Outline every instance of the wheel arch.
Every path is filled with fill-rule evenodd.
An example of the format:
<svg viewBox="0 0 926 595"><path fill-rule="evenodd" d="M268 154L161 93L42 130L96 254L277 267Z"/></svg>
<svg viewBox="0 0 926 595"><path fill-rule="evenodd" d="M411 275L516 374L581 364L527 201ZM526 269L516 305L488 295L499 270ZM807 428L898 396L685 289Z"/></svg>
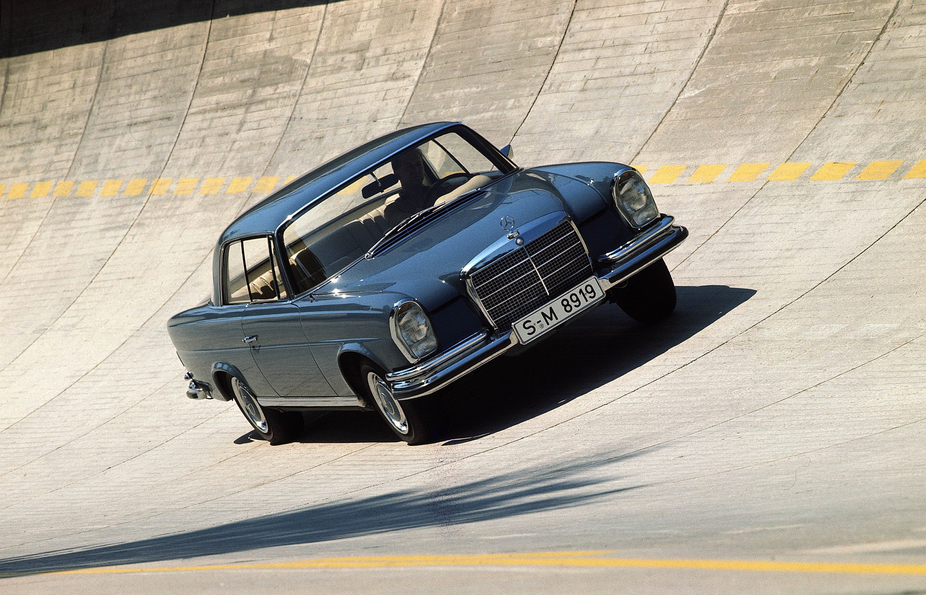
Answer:
<svg viewBox="0 0 926 595"><path fill-rule="evenodd" d="M212 374L212 378L217 391L217 395L220 400L231 401L234 397L231 386L231 379L236 376L240 382L247 383L243 375L235 366L223 362L219 362L213 365Z"/></svg>

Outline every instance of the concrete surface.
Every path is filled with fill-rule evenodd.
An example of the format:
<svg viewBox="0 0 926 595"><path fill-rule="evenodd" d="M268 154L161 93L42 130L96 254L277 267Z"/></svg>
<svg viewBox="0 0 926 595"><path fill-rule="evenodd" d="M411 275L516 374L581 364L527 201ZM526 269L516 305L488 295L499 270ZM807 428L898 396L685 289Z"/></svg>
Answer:
<svg viewBox="0 0 926 595"><path fill-rule="evenodd" d="M6 298L0 304L0 385L6 387L0 412L0 577L2 592L248 592L271 587L303 592L592 592L926 593L926 299L924 288L926 201L926 4L909 0L672 0L640 2L357 0L316 4L291 0L174 2L11 0L0 6L0 277ZM692 237L668 259L680 296L674 318L656 327L638 327L614 306L604 306L522 358L499 360L439 397L442 441L415 448L398 443L372 414L331 414L312 420L298 442L277 447L253 439L235 405L186 400L181 367L166 336L165 319L208 293L210 250L219 232L238 213L290 178L365 140L403 126L438 119L463 119L500 145L512 142L520 164L599 159L631 162L645 172L661 208L689 227Z"/></svg>

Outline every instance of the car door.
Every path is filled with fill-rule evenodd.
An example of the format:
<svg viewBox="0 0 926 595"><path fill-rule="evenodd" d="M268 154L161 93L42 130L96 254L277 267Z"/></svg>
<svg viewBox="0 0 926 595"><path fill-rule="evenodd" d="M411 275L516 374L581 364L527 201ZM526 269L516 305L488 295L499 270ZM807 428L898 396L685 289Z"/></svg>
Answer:
<svg viewBox="0 0 926 595"><path fill-rule="evenodd" d="M242 339L250 348L251 355L264 377L277 394L282 397L334 396L334 392L317 365L301 325L299 309L288 298L271 240L268 236L242 240L242 249L247 280L249 302L245 308L241 319Z"/></svg>

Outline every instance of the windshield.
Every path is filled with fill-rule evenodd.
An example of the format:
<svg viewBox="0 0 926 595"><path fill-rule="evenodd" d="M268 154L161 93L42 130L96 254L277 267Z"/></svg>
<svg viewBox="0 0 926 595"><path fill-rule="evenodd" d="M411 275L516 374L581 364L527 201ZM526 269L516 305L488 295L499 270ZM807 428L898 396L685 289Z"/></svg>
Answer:
<svg viewBox="0 0 926 595"><path fill-rule="evenodd" d="M449 132L399 153L389 161L349 182L338 191L317 202L294 218L282 232L286 258L293 277L295 293L302 293L318 285L336 274L361 257L391 229L420 211L449 202L467 192L481 187L503 175L500 167L509 167L502 162L496 164L476 146L455 132Z"/></svg>

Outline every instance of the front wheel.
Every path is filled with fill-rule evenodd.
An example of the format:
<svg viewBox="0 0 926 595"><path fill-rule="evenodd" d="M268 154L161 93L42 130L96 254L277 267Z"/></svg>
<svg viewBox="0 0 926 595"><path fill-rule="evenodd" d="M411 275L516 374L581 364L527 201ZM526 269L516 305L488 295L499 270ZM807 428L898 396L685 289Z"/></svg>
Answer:
<svg viewBox="0 0 926 595"><path fill-rule="evenodd" d="M409 444L419 444L427 441L430 436L423 412L417 407L409 403L400 403L394 396L391 389L385 380L384 375L379 369L365 363L361 368L361 374L369 401L374 405L381 416L393 432L401 439Z"/></svg>
<svg viewBox="0 0 926 595"><path fill-rule="evenodd" d="M281 444L292 441L299 435L303 428L303 419L301 413L293 411L286 412L263 408L247 384L236 377L232 377L231 386L234 399L239 409L260 437L268 441L273 445Z"/></svg>
<svg viewBox="0 0 926 595"><path fill-rule="evenodd" d="M677 301L675 286L670 273L662 258L635 275L628 280L625 286L612 289L609 296L628 315L639 322L649 324L657 322L667 317L674 311Z"/></svg>

